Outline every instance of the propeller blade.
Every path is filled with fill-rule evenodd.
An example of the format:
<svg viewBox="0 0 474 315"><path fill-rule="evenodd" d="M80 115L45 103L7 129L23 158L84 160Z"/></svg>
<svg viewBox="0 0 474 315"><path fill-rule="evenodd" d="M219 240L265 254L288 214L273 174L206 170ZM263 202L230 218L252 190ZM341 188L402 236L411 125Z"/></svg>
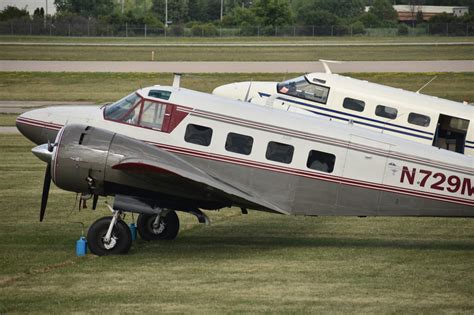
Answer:
<svg viewBox="0 0 474 315"><path fill-rule="evenodd" d="M93 204L92 209L95 210L97 205L98 199L99 196L96 194L94 194L93 199Z"/></svg>
<svg viewBox="0 0 474 315"><path fill-rule="evenodd" d="M40 214L40 222L42 222L44 217L50 188L51 180L51 165L52 164L48 163L45 174L44 181L42 197L41 203Z"/></svg>

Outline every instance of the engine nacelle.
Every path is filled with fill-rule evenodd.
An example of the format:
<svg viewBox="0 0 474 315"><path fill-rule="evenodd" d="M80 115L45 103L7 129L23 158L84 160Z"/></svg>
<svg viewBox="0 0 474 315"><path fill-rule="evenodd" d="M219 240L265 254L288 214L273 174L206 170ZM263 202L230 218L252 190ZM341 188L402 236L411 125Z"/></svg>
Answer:
<svg viewBox="0 0 474 315"><path fill-rule="evenodd" d="M59 133L55 142L56 144L53 151L52 163L52 179L57 186L65 190L81 193L89 193L102 194L105 171L109 149L115 133L89 126L71 124L64 127Z"/></svg>

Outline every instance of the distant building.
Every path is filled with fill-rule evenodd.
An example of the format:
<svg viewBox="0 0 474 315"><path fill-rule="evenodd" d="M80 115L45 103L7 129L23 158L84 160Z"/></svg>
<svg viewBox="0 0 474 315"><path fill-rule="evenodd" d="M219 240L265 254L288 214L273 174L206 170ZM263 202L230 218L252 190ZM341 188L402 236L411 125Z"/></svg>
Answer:
<svg viewBox="0 0 474 315"><path fill-rule="evenodd" d="M402 22L412 21L416 20L417 13L421 11L423 15L423 19L426 21L430 20L432 17L443 13L450 14L459 17L469 13L469 7L465 6L431 6L421 5L417 6L405 5L394 5L393 8L397 11L398 15L398 20Z"/></svg>
<svg viewBox="0 0 474 315"><path fill-rule="evenodd" d="M417 13L421 11L423 15L423 19L426 21L430 20L432 17L443 13L450 14L459 17L469 13L469 7L465 6L439 6L417 5L393 5L393 7L398 14L398 20L401 22L410 22L416 20ZM366 6L365 10L366 12L371 8Z"/></svg>

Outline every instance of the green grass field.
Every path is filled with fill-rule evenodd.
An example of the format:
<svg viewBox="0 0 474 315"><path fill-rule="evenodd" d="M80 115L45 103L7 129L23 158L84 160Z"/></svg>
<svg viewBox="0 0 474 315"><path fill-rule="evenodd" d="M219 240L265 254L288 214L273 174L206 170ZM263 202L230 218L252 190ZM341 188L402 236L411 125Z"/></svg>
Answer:
<svg viewBox="0 0 474 315"><path fill-rule="evenodd" d="M461 60L472 59L474 55L474 45L464 46L389 46L373 47L369 46L353 47L300 47L296 46L284 47L141 47L89 46L85 47L63 46L14 46L2 45L0 51L0 60L50 60L73 61L145 61L150 60L154 50L154 60L159 61L314 61L322 59L349 61L410 60Z"/></svg>
<svg viewBox="0 0 474 315"><path fill-rule="evenodd" d="M111 313L379 313L458 313L471 314L474 310L474 272L472 268L474 257L474 221L470 219L426 218L355 218L333 217L292 217L254 212L244 215L235 209L226 209L210 215L213 221L210 227L199 225L193 217L179 213L183 229L177 239L171 242L153 242L135 241L129 255L110 257L75 257L75 241L81 234L80 221L87 226L100 217L108 214L102 199L97 210L84 209L79 212L74 207L75 194L52 188L45 222L37 223L45 165L30 153L32 144L19 135L0 135L0 276L0 313L97 313L106 309Z"/></svg>
<svg viewBox="0 0 474 315"><path fill-rule="evenodd" d="M0 125L1 127L6 126L14 126L15 124L16 117L19 116L16 114L0 114Z"/></svg>
<svg viewBox="0 0 474 315"><path fill-rule="evenodd" d="M168 85L172 84L172 74L152 73L48 73L26 72L0 72L0 100L31 101L81 101L98 103L115 101L136 89L156 84ZM474 98L474 72L464 73L351 73L349 76L408 90L416 91L434 76L438 75L437 79L424 89L422 93L458 101L468 99L472 102ZM182 80L182 86L188 88L210 93L216 87L223 84L240 81L259 80L278 81L291 78L300 75L295 73L270 74L266 73L254 74L211 74L193 74L185 75Z"/></svg>

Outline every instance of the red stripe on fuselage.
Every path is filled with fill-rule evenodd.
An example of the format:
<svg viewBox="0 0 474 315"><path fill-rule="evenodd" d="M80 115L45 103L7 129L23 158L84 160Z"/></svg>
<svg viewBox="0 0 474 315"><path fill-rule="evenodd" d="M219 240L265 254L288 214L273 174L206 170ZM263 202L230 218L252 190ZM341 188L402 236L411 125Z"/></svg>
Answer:
<svg viewBox="0 0 474 315"><path fill-rule="evenodd" d="M471 206L474 206L474 201L468 199L448 196L413 190L405 188L361 181L348 178L331 175L309 172L293 168L281 167L271 164L249 160L245 160L222 155L205 153L205 152L159 143L138 139L168 151L211 160L219 161L267 170L271 171L320 180L339 183L368 189L379 190L415 196L417 197L453 203ZM387 155L387 157L392 157L391 155Z"/></svg>

